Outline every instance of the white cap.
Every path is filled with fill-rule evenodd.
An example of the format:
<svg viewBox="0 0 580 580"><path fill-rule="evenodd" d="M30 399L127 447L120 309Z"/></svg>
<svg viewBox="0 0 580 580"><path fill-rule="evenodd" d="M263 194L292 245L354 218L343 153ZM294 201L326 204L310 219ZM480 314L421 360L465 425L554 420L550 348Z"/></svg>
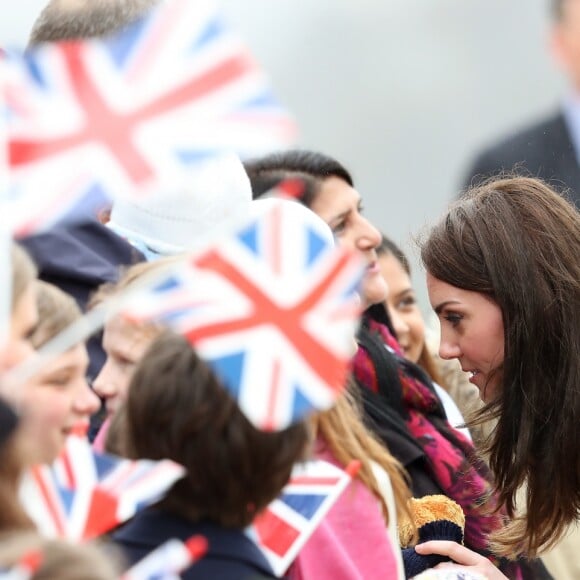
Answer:
<svg viewBox="0 0 580 580"><path fill-rule="evenodd" d="M115 232L143 252L149 261L162 256L177 254L195 248L226 223L247 213L252 200L252 193L250 181L239 158L232 153L213 157L195 166L183 187L138 199L119 199L114 202L108 226Z"/></svg>

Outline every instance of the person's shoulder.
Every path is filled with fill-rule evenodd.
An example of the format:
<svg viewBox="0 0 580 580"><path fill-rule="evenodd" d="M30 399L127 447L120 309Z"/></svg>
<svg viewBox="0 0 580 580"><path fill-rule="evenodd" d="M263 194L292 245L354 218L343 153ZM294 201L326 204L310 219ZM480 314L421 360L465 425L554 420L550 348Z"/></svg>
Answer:
<svg viewBox="0 0 580 580"><path fill-rule="evenodd" d="M501 137L485 147L476 154L463 182L464 187L477 184L479 180L498 174L503 171L516 171L531 175L536 174L542 165L546 163L554 152L554 147L564 147L568 146L569 139L562 111L555 111Z"/></svg>
<svg viewBox="0 0 580 580"><path fill-rule="evenodd" d="M505 135L481 153L491 155L495 153L498 156L512 157L519 160L521 153L547 141L552 141L555 137L559 136L561 130L564 126L565 121L562 113L559 111L536 120L507 135Z"/></svg>
<svg viewBox="0 0 580 580"><path fill-rule="evenodd" d="M126 561L130 564L134 564L167 540L174 538L184 541L194 535L200 535L206 538L209 548L204 557L184 572L182 577L187 580L196 580L220 578L237 578L241 579L260 578L275 578L269 565L263 554L252 540L241 530L226 528L208 521L194 522L161 509L149 508L138 514L127 524L113 534L112 540L121 550Z"/></svg>

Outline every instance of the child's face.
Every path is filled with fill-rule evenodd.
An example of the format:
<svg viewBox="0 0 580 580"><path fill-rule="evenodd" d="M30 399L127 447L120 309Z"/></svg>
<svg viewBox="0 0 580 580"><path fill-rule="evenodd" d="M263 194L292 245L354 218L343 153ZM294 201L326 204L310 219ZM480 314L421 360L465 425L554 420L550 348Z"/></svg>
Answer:
<svg viewBox="0 0 580 580"><path fill-rule="evenodd" d="M155 333L150 329L137 326L128 322L121 317L117 317L108 321L104 328L103 341L103 348L107 356L106 362L93 383L94 391L104 400L108 416L114 414L125 399L132 376L136 366L155 337Z"/></svg>
<svg viewBox="0 0 580 580"><path fill-rule="evenodd" d="M57 457L63 446L65 439L78 424L88 424L91 415L97 411L100 405L98 398L92 391L86 381L86 376L89 360L84 344L74 347L47 363L39 374L28 381L19 391L19 398L24 418L24 434L29 437L31 452L31 460L35 463L50 463Z"/></svg>

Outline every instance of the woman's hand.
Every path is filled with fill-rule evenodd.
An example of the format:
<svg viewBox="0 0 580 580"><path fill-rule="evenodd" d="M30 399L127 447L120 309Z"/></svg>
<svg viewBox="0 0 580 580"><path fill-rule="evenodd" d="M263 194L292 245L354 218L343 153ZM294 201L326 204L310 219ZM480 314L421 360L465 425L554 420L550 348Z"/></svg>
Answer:
<svg viewBox="0 0 580 580"><path fill-rule="evenodd" d="M505 580L508 578L500 572L487 558L455 542L449 541L430 541L416 545L415 547L416 552L421 555L435 554L447 556L456 563L442 563L434 568L439 570L440 568L462 570L483 575L489 580Z"/></svg>

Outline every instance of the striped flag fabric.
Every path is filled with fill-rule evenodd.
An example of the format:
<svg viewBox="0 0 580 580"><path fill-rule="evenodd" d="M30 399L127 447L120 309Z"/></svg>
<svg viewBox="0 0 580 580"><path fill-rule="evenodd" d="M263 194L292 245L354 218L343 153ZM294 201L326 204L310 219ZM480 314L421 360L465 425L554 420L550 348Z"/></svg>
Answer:
<svg viewBox="0 0 580 580"><path fill-rule="evenodd" d="M71 435L67 439L64 449L59 458L51 465L36 465L25 474L20 490L22 504L41 532L50 537L59 537L77 541L94 538L112 529L135 515L138 511L159 500L172 485L185 474L185 468L171 461L129 460L110 455L95 453L86 437Z"/></svg>
<svg viewBox="0 0 580 580"><path fill-rule="evenodd" d="M4 74L5 120L7 131L7 167L9 171L9 188L1 196L10 211L11 226L16 235L29 235L65 218L74 219L119 196L140 196L175 189L187 182L187 174L198 161L225 151L249 157L289 146L294 140L297 127L275 98L267 78L244 44L222 18L216 0L167 0L143 19L111 38L49 43L21 55L11 53L0 58L0 75Z"/></svg>
<svg viewBox="0 0 580 580"><path fill-rule="evenodd" d="M283 576L301 549L356 474L360 468L360 462L354 460L345 471L323 460L314 460L296 466L289 481L280 494L254 521L246 533L260 548L277 576Z"/></svg>
<svg viewBox="0 0 580 580"><path fill-rule="evenodd" d="M196 535L183 542L177 539L169 540L150 553L144 558L129 569L121 576L121 580L179 580L181 573L191 566L207 552L208 544L204 536Z"/></svg>
<svg viewBox="0 0 580 580"><path fill-rule="evenodd" d="M297 202L272 198L255 203L254 216L231 233L195 254L163 278L133 297L123 313L134 321L156 321L185 336L203 359L209 363L249 419L260 429L269 430L283 429L313 411L329 408L345 386L360 314L360 302L357 292L364 271L359 257L335 246L329 229L315 214Z"/></svg>

